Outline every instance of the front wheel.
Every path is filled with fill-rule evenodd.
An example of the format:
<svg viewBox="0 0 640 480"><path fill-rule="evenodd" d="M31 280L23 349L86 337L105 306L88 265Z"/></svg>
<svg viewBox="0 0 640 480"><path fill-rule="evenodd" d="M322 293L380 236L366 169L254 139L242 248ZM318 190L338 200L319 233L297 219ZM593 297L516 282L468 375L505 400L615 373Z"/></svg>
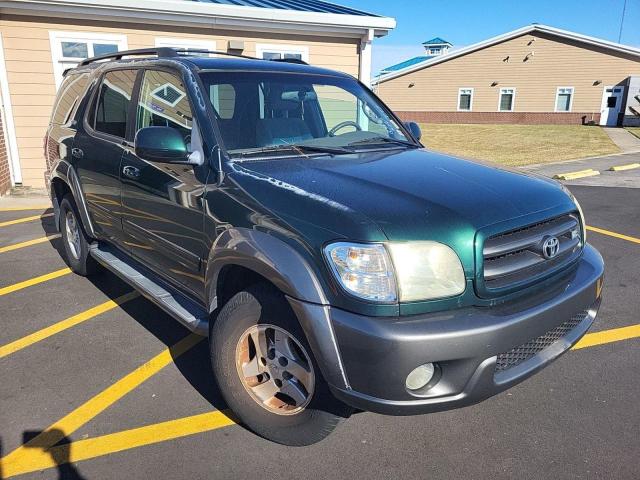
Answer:
<svg viewBox="0 0 640 480"><path fill-rule="evenodd" d="M349 416L351 409L333 397L314 359L305 336L292 310L282 295L269 285L259 284L238 293L223 307L210 332L210 351L213 370L222 395L229 406L245 425L261 436L278 443L293 446L309 445L320 441L333 431L341 419Z"/></svg>

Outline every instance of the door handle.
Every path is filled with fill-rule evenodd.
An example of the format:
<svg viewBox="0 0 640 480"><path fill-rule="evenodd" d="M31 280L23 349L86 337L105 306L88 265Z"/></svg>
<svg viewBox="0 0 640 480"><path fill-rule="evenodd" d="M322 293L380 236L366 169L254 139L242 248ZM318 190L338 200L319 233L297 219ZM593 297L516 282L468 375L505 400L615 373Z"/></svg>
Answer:
<svg viewBox="0 0 640 480"><path fill-rule="evenodd" d="M137 168L132 166L125 166L122 171L123 175L124 175L130 178L135 179L139 178L140 174L140 169Z"/></svg>
<svg viewBox="0 0 640 480"><path fill-rule="evenodd" d="M82 158L83 158L84 153L82 149L78 148L72 148L71 151L72 156L79 159Z"/></svg>

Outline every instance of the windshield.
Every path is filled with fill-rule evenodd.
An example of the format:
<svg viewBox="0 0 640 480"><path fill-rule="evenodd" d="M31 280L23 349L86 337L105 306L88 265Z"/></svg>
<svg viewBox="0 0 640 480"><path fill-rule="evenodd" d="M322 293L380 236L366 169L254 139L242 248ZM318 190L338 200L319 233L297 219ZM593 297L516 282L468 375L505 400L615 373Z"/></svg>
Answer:
<svg viewBox="0 0 640 480"><path fill-rule="evenodd" d="M245 156L292 149L301 152L348 153L373 146L380 148L416 147L415 143L405 136L397 121L388 115L380 103L355 80L333 76L249 71L227 72L201 72L201 77L216 115L225 147L232 157Z"/></svg>

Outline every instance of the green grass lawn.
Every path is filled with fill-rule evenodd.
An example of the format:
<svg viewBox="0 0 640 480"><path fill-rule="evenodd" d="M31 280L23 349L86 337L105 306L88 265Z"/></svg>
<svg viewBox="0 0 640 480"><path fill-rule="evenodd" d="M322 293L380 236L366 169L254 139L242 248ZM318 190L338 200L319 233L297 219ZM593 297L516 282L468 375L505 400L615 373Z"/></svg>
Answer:
<svg viewBox="0 0 640 480"><path fill-rule="evenodd" d="M601 128L593 126L555 125L501 125L467 124L421 124L423 134L422 141L430 149L475 159L490 161L509 166L520 166L540 163L544 163L616 153L620 151Z"/></svg>
<svg viewBox="0 0 640 480"><path fill-rule="evenodd" d="M640 127L625 127L628 131L637 137L640 138Z"/></svg>

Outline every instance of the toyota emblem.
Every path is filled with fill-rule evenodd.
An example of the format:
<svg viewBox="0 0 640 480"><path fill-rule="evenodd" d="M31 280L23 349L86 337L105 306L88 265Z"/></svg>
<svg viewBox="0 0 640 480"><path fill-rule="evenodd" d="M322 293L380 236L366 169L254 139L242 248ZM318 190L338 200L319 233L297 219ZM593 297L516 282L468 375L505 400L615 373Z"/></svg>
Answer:
<svg viewBox="0 0 640 480"><path fill-rule="evenodd" d="M544 240L542 247L542 252L545 258L549 259L553 258L558 255L560 248L560 243L557 237L549 237Z"/></svg>

